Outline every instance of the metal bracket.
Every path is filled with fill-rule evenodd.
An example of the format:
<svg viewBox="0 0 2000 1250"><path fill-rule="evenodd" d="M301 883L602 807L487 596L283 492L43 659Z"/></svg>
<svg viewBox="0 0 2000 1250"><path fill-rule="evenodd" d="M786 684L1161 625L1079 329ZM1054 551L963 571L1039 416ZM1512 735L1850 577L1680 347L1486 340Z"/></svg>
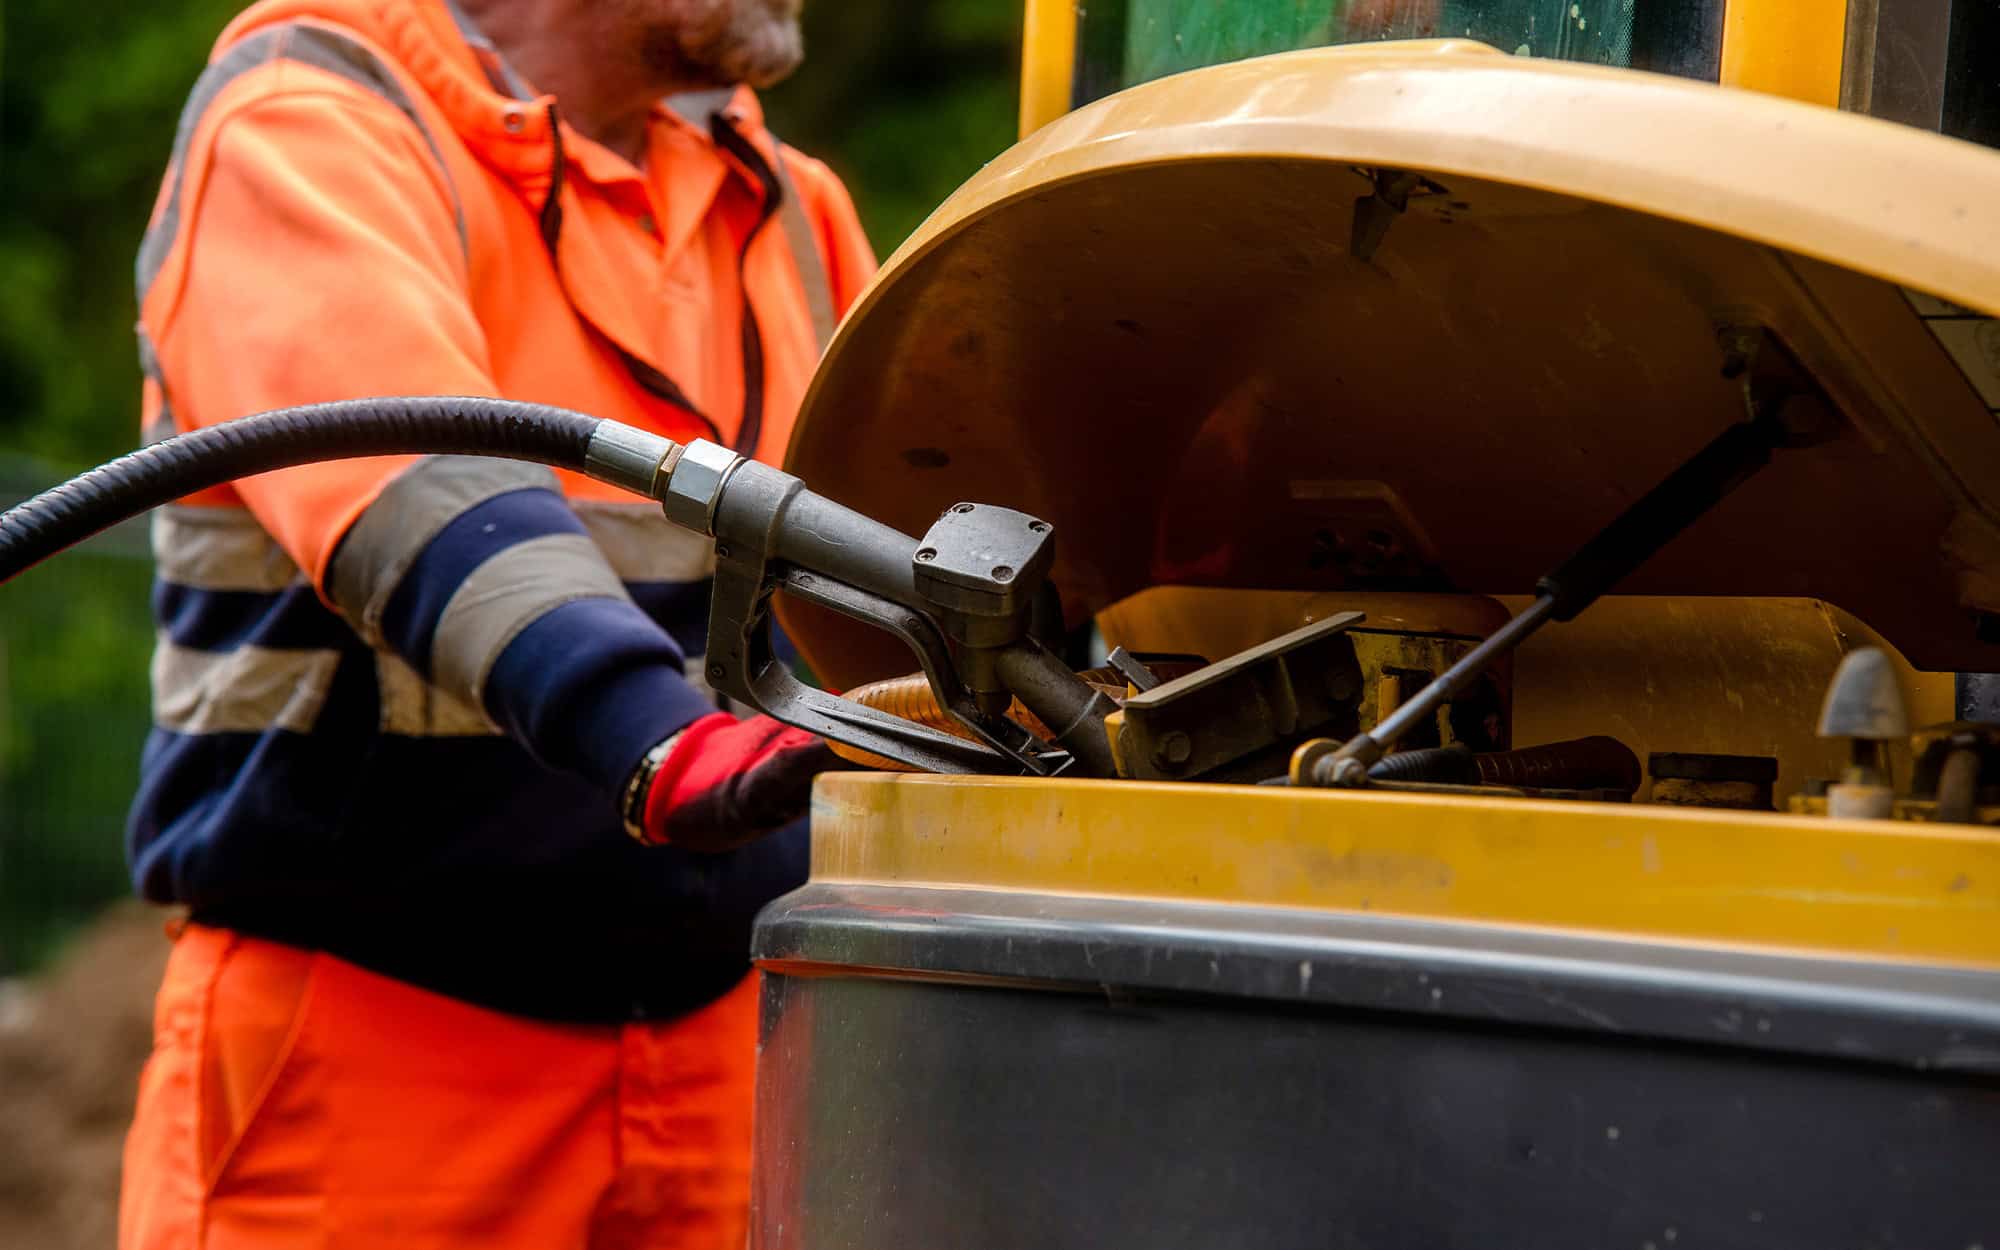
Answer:
<svg viewBox="0 0 2000 1250"><path fill-rule="evenodd" d="M1118 750L1121 775L1147 779L1196 778L1325 726L1356 710L1362 678L1352 642L1341 635L1365 618L1361 612L1340 613L1124 700Z"/></svg>
<svg viewBox="0 0 2000 1250"><path fill-rule="evenodd" d="M1161 684L1161 680L1147 665L1121 645L1112 649L1106 660L1107 665L1124 678L1134 690L1143 693L1153 690Z"/></svg>

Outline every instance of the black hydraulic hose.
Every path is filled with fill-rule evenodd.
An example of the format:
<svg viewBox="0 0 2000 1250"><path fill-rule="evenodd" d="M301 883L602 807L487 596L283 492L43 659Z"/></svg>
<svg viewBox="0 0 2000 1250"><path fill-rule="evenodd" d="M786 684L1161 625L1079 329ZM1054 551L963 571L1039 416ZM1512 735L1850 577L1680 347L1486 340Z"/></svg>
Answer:
<svg viewBox="0 0 2000 1250"><path fill-rule="evenodd" d="M1435 748L1423 748L1391 753L1370 767L1368 773L1371 780L1478 785L1481 779L1477 759L1470 750L1461 745Z"/></svg>
<svg viewBox="0 0 2000 1250"><path fill-rule="evenodd" d="M1561 790L1618 790L1631 795L1644 779L1637 756L1621 742L1609 736L1599 735L1505 751L1476 753L1461 744L1391 753L1369 768L1370 780L1506 786Z"/></svg>
<svg viewBox="0 0 2000 1250"><path fill-rule="evenodd" d="M239 478L311 462L392 454L475 454L536 462L581 471L602 420L557 407L485 398L415 397L348 400L271 411L170 438L109 462L0 514L0 583L117 523L187 495Z"/></svg>

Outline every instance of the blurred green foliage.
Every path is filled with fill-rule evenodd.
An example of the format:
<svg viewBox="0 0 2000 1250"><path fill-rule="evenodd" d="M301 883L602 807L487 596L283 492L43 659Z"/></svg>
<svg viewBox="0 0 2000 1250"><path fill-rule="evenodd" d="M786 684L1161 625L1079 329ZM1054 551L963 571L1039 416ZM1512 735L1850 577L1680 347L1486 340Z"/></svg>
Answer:
<svg viewBox="0 0 2000 1250"><path fill-rule="evenodd" d="M928 213L986 162L1013 143L1017 119L1021 0L806 0L807 60L798 76L767 94L767 110L773 130L795 146L828 161L847 181L873 241L884 258Z"/></svg>
<svg viewBox="0 0 2000 1250"><path fill-rule="evenodd" d="M93 5L55 0L0 0L0 366L0 481L23 478L13 496L129 449L136 431L139 382L133 344L132 260L155 196L182 102L216 37L242 0L189 0ZM120 832L146 724L147 566L128 542L71 555L7 588L0 629L0 975L40 962L67 927L125 889ZM848 180L872 238L885 256L943 197L1013 139L1020 14L1015 0L807 0L807 67L766 99L774 130L793 144L825 159Z"/></svg>
<svg viewBox="0 0 2000 1250"><path fill-rule="evenodd" d="M85 549L32 571L7 588L8 608L0 617L0 777L0 973L41 964L76 925L128 889L121 833L147 721L147 667L152 635L144 614L151 565L130 554L104 554Z"/></svg>

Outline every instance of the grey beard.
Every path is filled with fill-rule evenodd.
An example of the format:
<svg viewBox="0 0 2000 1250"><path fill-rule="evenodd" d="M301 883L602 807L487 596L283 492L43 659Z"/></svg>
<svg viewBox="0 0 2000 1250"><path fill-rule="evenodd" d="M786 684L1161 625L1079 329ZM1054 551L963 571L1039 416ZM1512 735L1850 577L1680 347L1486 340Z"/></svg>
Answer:
<svg viewBox="0 0 2000 1250"><path fill-rule="evenodd" d="M721 0L712 19L689 21L656 31L644 50L648 63L664 74L682 80L727 87L742 83L761 90L790 76L803 59L803 40L797 16L797 4L786 0Z"/></svg>

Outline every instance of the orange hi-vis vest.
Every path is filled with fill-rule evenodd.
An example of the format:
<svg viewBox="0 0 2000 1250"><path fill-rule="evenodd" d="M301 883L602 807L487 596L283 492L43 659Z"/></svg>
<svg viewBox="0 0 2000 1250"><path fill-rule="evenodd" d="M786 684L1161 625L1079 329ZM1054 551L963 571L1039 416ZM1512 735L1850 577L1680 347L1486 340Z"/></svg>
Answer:
<svg viewBox="0 0 2000 1250"><path fill-rule="evenodd" d="M681 670L700 650L713 552L644 503L571 473L471 457L383 457L303 466L211 490L157 513L155 720L128 834L137 884L148 898L189 904L198 920L319 950L470 1001L550 1018L591 1019L672 1016L724 991L742 976L750 917L802 871L803 831L715 859L644 850L622 833L615 793L648 748L715 705ZM137 267L145 424L151 438L289 405L375 395L487 395L559 405L682 438L705 437L776 459L832 323L872 274L874 260L844 190L826 167L776 142L747 88L660 102L636 166L568 126L558 101L519 81L447 0L265 0L230 24L190 99Z"/></svg>
<svg viewBox="0 0 2000 1250"><path fill-rule="evenodd" d="M708 437L770 460L780 457L828 328L814 323L816 300L843 310L873 273L874 259L842 186L826 167L774 141L748 88L730 94L713 131L661 102L642 171L566 126L554 98L512 99L494 89L443 0L266 0L230 24L187 115L138 265L148 428L194 428L277 406L370 394L489 394L560 405L682 437ZM350 517L257 506L254 489L244 496L315 572ZM320 497L347 487L356 512L389 464L315 465L293 481ZM579 478L564 485L576 497L616 497L610 489ZM777 220L766 222L768 178L779 182Z"/></svg>

